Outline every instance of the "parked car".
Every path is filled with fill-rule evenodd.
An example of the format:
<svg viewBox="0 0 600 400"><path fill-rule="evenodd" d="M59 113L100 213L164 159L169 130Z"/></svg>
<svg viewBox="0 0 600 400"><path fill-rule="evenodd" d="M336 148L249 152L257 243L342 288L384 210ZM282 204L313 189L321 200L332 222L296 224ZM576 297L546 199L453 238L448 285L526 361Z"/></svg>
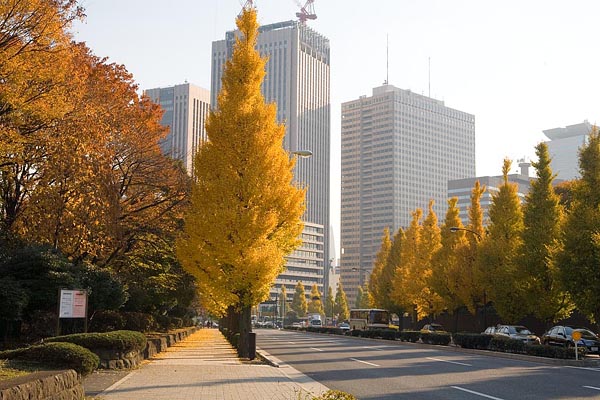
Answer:
<svg viewBox="0 0 600 400"><path fill-rule="evenodd" d="M581 338L577 343L578 346L586 347L588 353L600 354L599 350L600 348L600 340L597 335L588 329L579 327L565 326L554 326L542 336L541 340L543 344L549 345L569 347L575 347L575 342L572 337L573 332L577 331L581 333Z"/></svg>
<svg viewBox="0 0 600 400"><path fill-rule="evenodd" d="M301 326L303 325L299 322L293 322L292 325L292 327L299 328L303 327Z"/></svg>
<svg viewBox="0 0 600 400"><path fill-rule="evenodd" d="M340 323L337 327L343 331L349 331L350 329L350 325L348 323L344 322Z"/></svg>
<svg viewBox="0 0 600 400"><path fill-rule="evenodd" d="M482 331L482 334L489 335L495 335L496 333L497 327L493 326L489 326L491 327L487 327L483 333Z"/></svg>
<svg viewBox="0 0 600 400"><path fill-rule="evenodd" d="M422 333L435 333L446 332L442 325L435 323L431 323L433 324L426 324L421 330Z"/></svg>
<svg viewBox="0 0 600 400"><path fill-rule="evenodd" d="M527 329L526 327L518 325L499 325L496 329L494 334L499 336L503 336L508 337L512 339L520 340L528 344L541 344L540 338Z"/></svg>

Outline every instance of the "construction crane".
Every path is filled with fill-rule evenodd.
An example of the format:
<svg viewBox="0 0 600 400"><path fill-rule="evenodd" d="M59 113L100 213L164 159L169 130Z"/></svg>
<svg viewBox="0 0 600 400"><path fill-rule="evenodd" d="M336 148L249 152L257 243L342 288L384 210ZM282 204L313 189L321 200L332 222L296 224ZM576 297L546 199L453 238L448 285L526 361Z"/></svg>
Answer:
<svg viewBox="0 0 600 400"><path fill-rule="evenodd" d="M307 20L315 20L317 17L314 11L313 4L315 0L307 0L303 6L299 0L296 0L296 4L300 7L300 12L297 12L296 15L301 23L305 24Z"/></svg>

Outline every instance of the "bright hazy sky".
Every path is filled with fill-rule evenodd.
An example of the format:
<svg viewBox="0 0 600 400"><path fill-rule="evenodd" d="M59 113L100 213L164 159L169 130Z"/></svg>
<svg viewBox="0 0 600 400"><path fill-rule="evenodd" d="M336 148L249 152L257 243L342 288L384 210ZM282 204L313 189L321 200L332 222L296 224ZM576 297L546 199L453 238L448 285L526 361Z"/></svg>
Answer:
<svg viewBox="0 0 600 400"><path fill-rule="evenodd" d="M314 8L318 18L308 24L329 39L331 46L332 171L332 221L335 233L339 228L340 104L372 93L372 88L381 85L386 78L386 36L389 41L389 84L443 100L446 106L474 114L476 121L476 155L477 175L500 175L503 158L533 158L535 144L546 139L541 130L583 122L586 118L592 123L599 123L600 75L599 29L600 1L594 0L371 0L315 0ZM186 81L210 89L211 43L225 38L225 31L234 29L242 0L83 0L87 16L85 22L74 26L75 38L88 44L96 54L126 66L142 89L175 85ZM256 0L260 24L267 24L294 19L298 8L296 0Z"/></svg>

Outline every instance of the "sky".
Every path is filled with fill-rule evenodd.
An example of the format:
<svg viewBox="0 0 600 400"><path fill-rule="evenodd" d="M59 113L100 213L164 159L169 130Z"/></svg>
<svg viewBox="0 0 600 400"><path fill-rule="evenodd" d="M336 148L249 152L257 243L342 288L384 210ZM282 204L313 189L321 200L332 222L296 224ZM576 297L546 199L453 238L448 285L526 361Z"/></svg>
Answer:
<svg viewBox="0 0 600 400"><path fill-rule="evenodd" d="M600 1L594 0L408 0L313 0L317 20L307 22L316 31L329 38L331 47L332 220L334 232L339 231L340 133L341 103L372 95L372 88L379 86L388 78L390 84L444 101L446 106L476 115L476 167L478 176L500 175L504 157L513 158L513 173L518 159L535 160L534 145L546 140L542 130L590 121L600 123L600 54L598 50ZM235 29L235 19L245 0L80 0L88 15L84 21L73 26L75 40L86 42L96 55L126 66L142 90L187 82L210 89L211 42L224 39L226 31ZM267 24L295 19L300 0L254 0L260 24Z"/></svg>

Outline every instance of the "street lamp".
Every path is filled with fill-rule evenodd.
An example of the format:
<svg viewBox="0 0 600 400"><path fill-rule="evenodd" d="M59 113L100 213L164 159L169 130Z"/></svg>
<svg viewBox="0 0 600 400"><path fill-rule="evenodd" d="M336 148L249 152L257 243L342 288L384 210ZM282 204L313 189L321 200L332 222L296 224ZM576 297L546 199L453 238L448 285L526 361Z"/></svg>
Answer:
<svg viewBox="0 0 600 400"><path fill-rule="evenodd" d="M483 292L483 329L485 330L487 327L487 297L486 290L484 287ZM470 233L476 236L477 240L479 243L482 239L481 235L477 232L473 230L465 228L455 227L449 227L450 231L454 233L458 231L465 231Z"/></svg>
<svg viewBox="0 0 600 400"><path fill-rule="evenodd" d="M301 158L307 158L312 156L313 155L312 151L308 150L295 150L297 151L292 151L291 153Z"/></svg>

